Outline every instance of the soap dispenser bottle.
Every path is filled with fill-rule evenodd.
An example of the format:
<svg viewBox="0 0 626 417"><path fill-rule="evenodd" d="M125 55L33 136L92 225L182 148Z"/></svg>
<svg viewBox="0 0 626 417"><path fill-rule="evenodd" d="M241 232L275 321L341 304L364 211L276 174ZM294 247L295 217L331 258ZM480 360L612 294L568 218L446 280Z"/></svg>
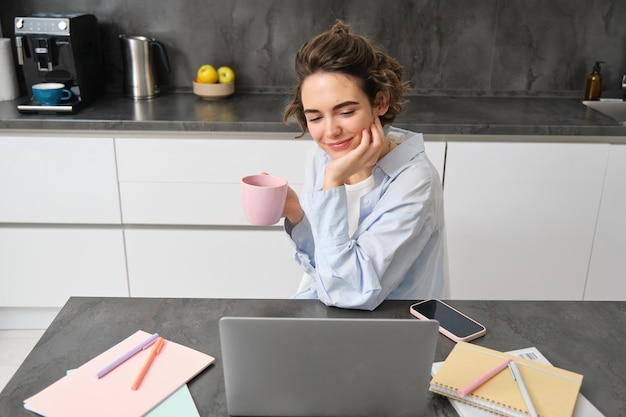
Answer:
<svg viewBox="0 0 626 417"><path fill-rule="evenodd" d="M599 100L600 97L602 78L600 65L604 63L603 61L596 61L591 73L589 75L587 79L585 94L584 99L587 100Z"/></svg>

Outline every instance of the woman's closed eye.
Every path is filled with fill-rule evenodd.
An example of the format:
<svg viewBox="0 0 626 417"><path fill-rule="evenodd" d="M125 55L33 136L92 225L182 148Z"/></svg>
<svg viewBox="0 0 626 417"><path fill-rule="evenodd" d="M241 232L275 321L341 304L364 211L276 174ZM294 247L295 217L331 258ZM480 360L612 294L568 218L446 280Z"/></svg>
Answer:
<svg viewBox="0 0 626 417"><path fill-rule="evenodd" d="M307 123L314 123L319 121L324 117L320 115L316 115L314 116L308 116L307 119ZM344 110L339 113L339 116L344 117L350 117L354 115L355 114L355 110Z"/></svg>

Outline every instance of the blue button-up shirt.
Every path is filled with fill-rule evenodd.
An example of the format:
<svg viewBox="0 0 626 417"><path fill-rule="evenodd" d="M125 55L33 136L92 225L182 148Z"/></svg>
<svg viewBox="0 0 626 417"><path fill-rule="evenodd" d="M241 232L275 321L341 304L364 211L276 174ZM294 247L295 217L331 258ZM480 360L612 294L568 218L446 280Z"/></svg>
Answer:
<svg viewBox="0 0 626 417"><path fill-rule="evenodd" d="M352 237L348 233L347 202L345 186L322 190L325 168L333 160L317 145L308 154L303 188L299 199L306 216L295 227L286 219L285 226L295 245L295 259L311 278L310 283L298 291L294 298L320 299L325 305L373 310L385 299L408 299L445 298L449 295L442 187L438 172L426 156L422 134L389 127L384 131L388 137L399 138L400 144L378 162L373 169L374 189L361 198L359 226Z"/></svg>

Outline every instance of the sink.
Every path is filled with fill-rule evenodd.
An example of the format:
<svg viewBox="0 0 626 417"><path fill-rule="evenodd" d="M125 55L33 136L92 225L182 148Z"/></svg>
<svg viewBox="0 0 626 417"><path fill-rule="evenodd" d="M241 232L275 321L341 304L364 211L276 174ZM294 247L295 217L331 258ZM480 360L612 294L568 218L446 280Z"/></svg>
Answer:
<svg viewBox="0 0 626 417"><path fill-rule="evenodd" d="M609 100L591 101L583 101L583 104L608 116L620 123L626 123L626 102L618 99L613 100Z"/></svg>

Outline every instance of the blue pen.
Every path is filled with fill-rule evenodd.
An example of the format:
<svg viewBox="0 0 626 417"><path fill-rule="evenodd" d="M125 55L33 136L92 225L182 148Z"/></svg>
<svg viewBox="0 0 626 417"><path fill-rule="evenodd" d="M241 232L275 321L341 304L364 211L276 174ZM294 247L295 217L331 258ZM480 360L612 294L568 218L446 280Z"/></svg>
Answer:
<svg viewBox="0 0 626 417"><path fill-rule="evenodd" d="M96 373L96 378L101 378L121 364L142 350L144 350L155 342L159 336L158 333L155 333L148 338L148 339L136 346L107 366L102 369Z"/></svg>

